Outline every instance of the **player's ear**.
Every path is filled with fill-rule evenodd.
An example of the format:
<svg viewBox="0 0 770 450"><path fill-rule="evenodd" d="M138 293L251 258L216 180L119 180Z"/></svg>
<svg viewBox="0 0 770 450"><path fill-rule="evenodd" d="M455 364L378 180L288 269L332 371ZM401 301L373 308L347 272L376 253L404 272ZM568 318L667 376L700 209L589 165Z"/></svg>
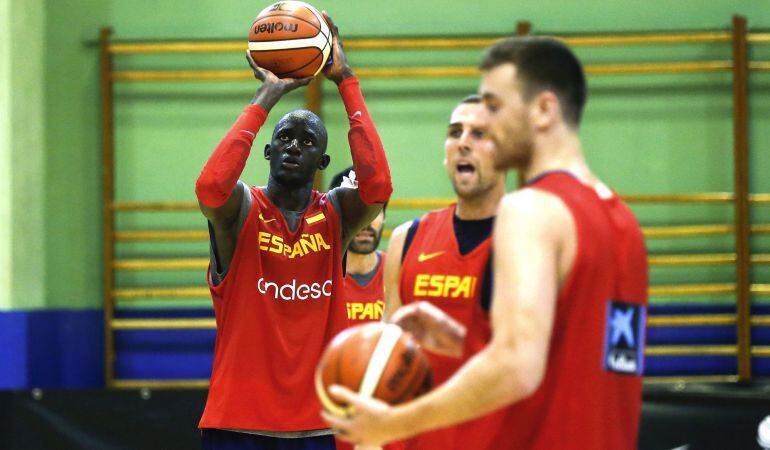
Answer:
<svg viewBox="0 0 770 450"><path fill-rule="evenodd" d="M323 154L320 159L318 166L319 169L322 170L326 169L330 163L331 159L329 155L327 154Z"/></svg>
<svg viewBox="0 0 770 450"><path fill-rule="evenodd" d="M266 160L270 160L270 144L266 144L264 150L264 157Z"/></svg>
<svg viewBox="0 0 770 450"><path fill-rule="evenodd" d="M557 96L552 92L546 90L537 95L531 102L530 114L531 114L530 120L536 128L543 129L549 127L553 124L558 121L561 114L560 104Z"/></svg>

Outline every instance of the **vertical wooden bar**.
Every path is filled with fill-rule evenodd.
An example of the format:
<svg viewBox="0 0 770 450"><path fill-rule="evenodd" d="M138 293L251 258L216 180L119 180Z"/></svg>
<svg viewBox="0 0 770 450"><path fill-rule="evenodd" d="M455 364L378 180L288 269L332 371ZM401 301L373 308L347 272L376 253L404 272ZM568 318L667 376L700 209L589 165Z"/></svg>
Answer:
<svg viewBox="0 0 770 450"><path fill-rule="evenodd" d="M750 223L748 157L748 92L747 27L746 17L734 16L732 21L733 91L733 105L734 159L735 225L737 309L738 381L747 381L751 378L750 329L750 311L751 303L750 280Z"/></svg>
<svg viewBox="0 0 770 450"><path fill-rule="evenodd" d="M519 36L525 36L530 34L532 26L531 27L531 22L527 21L518 21L516 24L516 35Z"/></svg>
<svg viewBox="0 0 770 450"><path fill-rule="evenodd" d="M112 57L109 49L111 29L103 27L100 31L100 83L102 118L102 190L103 212L103 289L104 311L105 359L105 385L112 388L114 379L114 362L115 358L113 332L111 324L114 316L114 301L112 294L114 287L114 273L113 269L114 249L114 214L113 210L114 190L114 121L112 71Z"/></svg>
<svg viewBox="0 0 770 450"><path fill-rule="evenodd" d="M313 79L313 80L307 87L305 94L305 108L313 112L317 115L322 118L322 89L323 75L319 75ZM325 190L323 184L323 171L318 170L314 180L314 189L319 190Z"/></svg>

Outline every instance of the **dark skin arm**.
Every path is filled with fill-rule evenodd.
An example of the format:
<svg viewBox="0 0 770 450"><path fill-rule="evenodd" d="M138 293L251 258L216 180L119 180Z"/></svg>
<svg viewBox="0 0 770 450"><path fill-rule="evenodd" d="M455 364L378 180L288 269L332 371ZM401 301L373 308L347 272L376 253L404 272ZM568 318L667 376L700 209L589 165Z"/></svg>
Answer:
<svg viewBox="0 0 770 450"><path fill-rule="evenodd" d="M343 243L345 250L357 231L368 225L382 209L383 204L366 204L361 198L357 189L345 188L335 188L336 193L340 201L343 230L352 230L349 234L343 232ZM329 15L325 12L321 12L332 32L332 64L323 69L323 74L338 86L345 79L355 76L347 61L337 27Z"/></svg>
<svg viewBox="0 0 770 450"><path fill-rule="evenodd" d="M201 211L211 224L217 246L217 257L219 264L218 270L224 272L228 270L237 244L237 220L239 216L244 195L249 195L246 185L239 181L224 204L216 208L209 208L199 201ZM269 71L257 66L247 50L246 57L256 78L262 82L249 104L262 106L268 113L283 95L297 88L308 84L313 78L294 79L288 78L282 80Z"/></svg>

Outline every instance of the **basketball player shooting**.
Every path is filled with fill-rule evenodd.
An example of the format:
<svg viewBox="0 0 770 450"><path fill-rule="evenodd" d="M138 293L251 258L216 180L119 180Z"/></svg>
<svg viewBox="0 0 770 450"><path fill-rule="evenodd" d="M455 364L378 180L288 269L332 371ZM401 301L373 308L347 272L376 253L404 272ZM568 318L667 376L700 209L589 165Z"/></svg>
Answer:
<svg viewBox="0 0 770 450"><path fill-rule="evenodd" d="M210 230L211 262L208 276L217 322L217 338L208 399L200 424L204 449L270 448L313 449L335 449L333 437L318 413L321 408L314 391L313 376L316 363L329 339L347 324L344 301L342 256L354 235L376 217L392 192L390 173L382 144L366 107L357 80L347 62L337 29L329 17L323 14L332 30L333 62L322 73L337 85L350 122L348 137L359 188L342 187L323 194L312 189L315 173L328 167L327 132L322 120L310 111L291 111L280 119L263 151L270 168L266 186L250 187L239 180L254 141L269 113L284 94L308 83L311 79L281 79L255 64L247 51L247 60L261 83L253 98L211 156L197 180L196 194Z"/></svg>
<svg viewBox="0 0 770 450"><path fill-rule="evenodd" d="M582 65L565 45L552 38L528 37L505 40L490 47L483 60L480 91L490 115L490 132L497 147L495 166L519 169L527 181L526 187L504 197L498 210L493 239L495 272L491 318L493 335L488 346L468 361L450 380L421 398L394 407L337 386L329 392L340 401L353 406L353 411L347 418L324 413L324 418L343 438L355 443L376 444L459 423L505 407L505 423L493 440L495 449L635 449L641 404L641 382L648 275L645 244L637 221L622 200L590 172L583 156L578 131L587 91ZM423 321L426 333L445 333L437 312L435 322Z"/></svg>

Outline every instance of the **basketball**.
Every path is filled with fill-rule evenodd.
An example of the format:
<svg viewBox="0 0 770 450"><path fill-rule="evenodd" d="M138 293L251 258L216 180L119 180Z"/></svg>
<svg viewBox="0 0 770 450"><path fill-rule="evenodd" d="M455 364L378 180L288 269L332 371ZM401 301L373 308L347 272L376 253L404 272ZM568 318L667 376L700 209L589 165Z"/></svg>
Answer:
<svg viewBox="0 0 770 450"><path fill-rule="evenodd" d="M316 371L315 382L317 393L325 409L339 415L345 415L346 407L338 404L328 395L328 387L334 384L342 385L367 397L374 397L393 405L410 400L430 390L432 383L432 373L427 359L413 338L396 325L373 322L349 328L337 335L329 345L322 356Z"/></svg>
<svg viewBox="0 0 770 450"><path fill-rule="evenodd" d="M249 36L248 48L253 59L259 66L272 72L280 78L302 78L316 75L323 67L331 52L331 32L320 12L307 3L294 0L278 2L262 10L252 24Z"/></svg>

